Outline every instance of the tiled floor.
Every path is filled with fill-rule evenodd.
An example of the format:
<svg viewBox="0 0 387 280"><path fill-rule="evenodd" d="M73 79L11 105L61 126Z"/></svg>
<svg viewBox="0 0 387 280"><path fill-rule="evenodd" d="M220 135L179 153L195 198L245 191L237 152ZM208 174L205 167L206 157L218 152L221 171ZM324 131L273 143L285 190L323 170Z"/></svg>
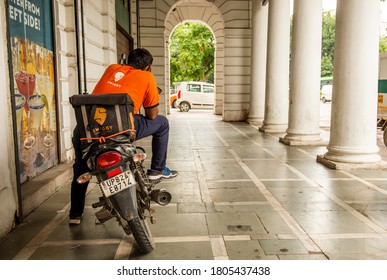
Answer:
<svg viewBox="0 0 387 280"><path fill-rule="evenodd" d="M22 224L0 242L0 259L106 259L191 260L288 259L298 260L355 259L387 259L387 170L375 170L337 171L329 169L316 162L316 155L326 152L325 146L313 147L289 147L278 142L279 136L257 132L257 128L244 123L225 123L208 111L191 111L185 114L174 110L169 117L171 126L168 166L179 170L179 176L173 180L159 184L171 191L173 199L167 207L156 206L156 223L151 226L157 249L147 255L140 255L131 237L126 236L115 221L111 220L102 225L95 223L94 210L90 205L99 197L98 188L90 188L85 215L81 226L69 227L67 221L69 202L69 185L63 188L24 220ZM150 139L137 143L150 152ZM381 155L385 153L385 147L381 147ZM327 132L322 130L322 135L326 138Z"/></svg>

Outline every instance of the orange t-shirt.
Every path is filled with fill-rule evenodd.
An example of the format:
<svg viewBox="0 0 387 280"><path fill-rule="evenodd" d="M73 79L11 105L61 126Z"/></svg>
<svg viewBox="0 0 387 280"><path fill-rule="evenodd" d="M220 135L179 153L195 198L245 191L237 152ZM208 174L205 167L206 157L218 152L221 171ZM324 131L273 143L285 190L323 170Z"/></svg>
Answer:
<svg viewBox="0 0 387 280"><path fill-rule="evenodd" d="M95 87L92 93L93 94L122 93L126 93L130 96L134 103L134 113L137 114L142 105L145 109L155 107L159 105L159 95L155 78L151 72L136 69L130 66L115 64L113 64L108 67Z"/></svg>

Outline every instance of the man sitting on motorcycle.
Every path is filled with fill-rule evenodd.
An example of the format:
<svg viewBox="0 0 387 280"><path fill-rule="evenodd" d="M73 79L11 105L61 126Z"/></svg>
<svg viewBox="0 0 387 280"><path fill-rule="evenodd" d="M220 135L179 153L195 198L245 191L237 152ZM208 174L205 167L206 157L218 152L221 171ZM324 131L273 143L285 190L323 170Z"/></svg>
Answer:
<svg viewBox="0 0 387 280"><path fill-rule="evenodd" d="M169 124L168 120L165 116L159 115L159 94L155 78L151 72L151 66L153 62L153 58L151 54L148 50L142 48L138 48L129 53L128 60L128 65L113 64L109 66L95 87L92 94L122 93L125 92L130 96L134 104L134 122L136 133L136 140L152 135L152 155L151 166L147 173L149 180L169 179L177 176L178 172L174 170L170 170L166 165L167 152L169 136ZM87 167L87 159L82 159L82 154L79 130L75 127L73 137L73 143L75 154L75 162L73 166L74 175L71 186L71 204L69 224L74 225L80 224L84 208L86 191L88 183L81 184L77 183L77 177L91 170ZM142 106L145 111L145 116L138 113Z"/></svg>

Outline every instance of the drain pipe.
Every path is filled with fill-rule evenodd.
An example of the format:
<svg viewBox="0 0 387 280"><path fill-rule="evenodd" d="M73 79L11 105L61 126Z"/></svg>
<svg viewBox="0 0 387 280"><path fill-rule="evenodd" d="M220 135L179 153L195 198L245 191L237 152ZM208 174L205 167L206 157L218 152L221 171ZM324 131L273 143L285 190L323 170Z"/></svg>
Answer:
<svg viewBox="0 0 387 280"><path fill-rule="evenodd" d="M86 66L86 61L85 44L84 26L84 15L83 0L80 0L81 6L81 18L82 36L82 43L83 61L83 65L84 83L84 90L83 94L87 94L87 83Z"/></svg>
<svg viewBox="0 0 387 280"><path fill-rule="evenodd" d="M137 48L140 48L141 47L140 36L140 13L139 2L141 1L137 0L136 1L136 18L137 24L136 28L137 32Z"/></svg>
<svg viewBox="0 0 387 280"><path fill-rule="evenodd" d="M87 94L86 64L85 49L84 23L83 8L83 0L80 0L80 5L81 27L81 33L82 31L81 35L79 31L78 8L78 0L75 0L74 3L75 27L76 39L77 64L78 76L78 86L79 94ZM83 56L82 60L83 66L83 74L84 84L83 93L82 90L82 79L80 63L81 59L80 54L80 42L79 37L81 36L82 38L82 50Z"/></svg>

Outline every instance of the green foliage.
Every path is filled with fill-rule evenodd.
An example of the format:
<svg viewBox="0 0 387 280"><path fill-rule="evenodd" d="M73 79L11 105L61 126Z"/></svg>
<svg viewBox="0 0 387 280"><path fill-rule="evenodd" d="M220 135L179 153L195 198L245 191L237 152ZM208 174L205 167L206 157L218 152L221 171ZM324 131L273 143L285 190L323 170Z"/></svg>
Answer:
<svg viewBox="0 0 387 280"><path fill-rule="evenodd" d="M333 76L333 63L334 51L335 29L335 25L336 17L328 12L323 14L322 37L322 52L321 73L321 77ZM379 52L387 52L387 37L380 37ZM387 1L385 0L381 0L382 2Z"/></svg>
<svg viewBox="0 0 387 280"><path fill-rule="evenodd" d="M387 37L384 36L380 38L379 51L380 53L384 53L387 52Z"/></svg>
<svg viewBox="0 0 387 280"><path fill-rule="evenodd" d="M321 60L322 58L321 65L321 77L332 76L333 74L333 61L335 29L335 17L329 13L323 13L322 32L322 49ZM292 44L293 18L291 16L290 21L290 48Z"/></svg>
<svg viewBox="0 0 387 280"><path fill-rule="evenodd" d="M215 53L214 38L211 32L205 25L198 23L187 22L177 27L171 36L170 53L170 76L171 84L175 82L192 80L195 81L206 81L213 82L214 72L214 55Z"/></svg>
<svg viewBox="0 0 387 280"><path fill-rule="evenodd" d="M321 60L322 58L321 65L321 77L332 76L333 74L333 61L334 51L335 29L335 17L329 12L323 14L322 33L322 53Z"/></svg>

